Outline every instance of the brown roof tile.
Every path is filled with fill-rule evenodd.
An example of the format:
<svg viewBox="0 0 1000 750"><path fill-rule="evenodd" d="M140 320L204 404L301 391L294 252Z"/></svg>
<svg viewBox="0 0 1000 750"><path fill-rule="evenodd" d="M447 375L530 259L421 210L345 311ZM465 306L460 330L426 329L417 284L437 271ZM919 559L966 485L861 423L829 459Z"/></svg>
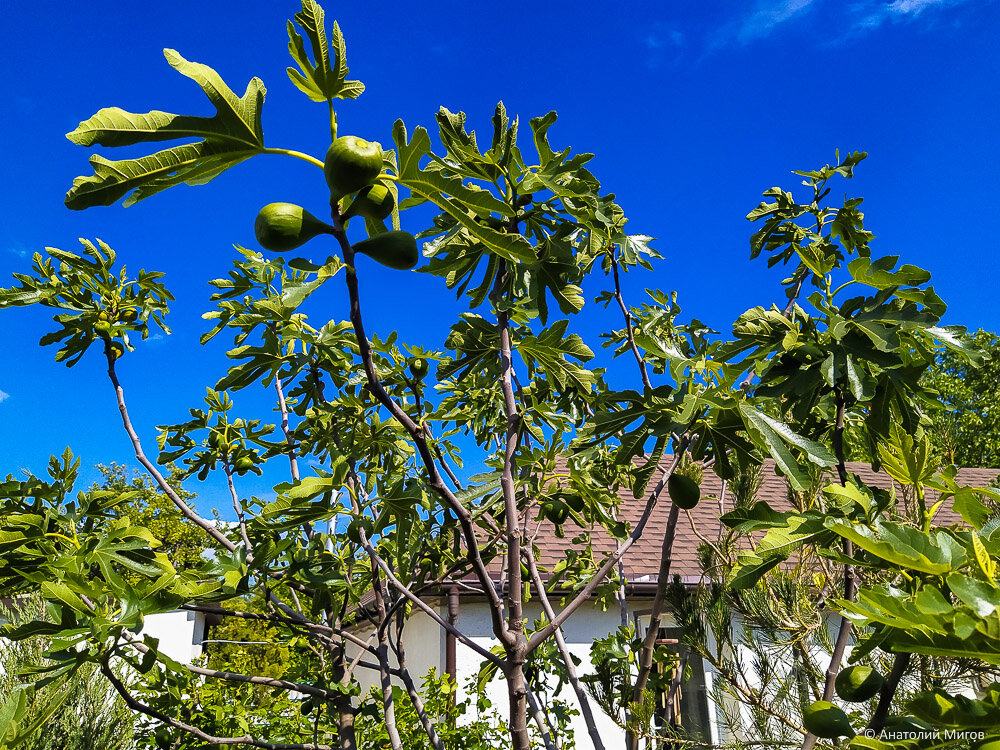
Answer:
<svg viewBox="0 0 1000 750"><path fill-rule="evenodd" d="M672 552L671 575L679 575L687 582L697 581L701 573L697 556L700 540L697 534L715 541L720 532L720 506L718 502L702 500L690 513L690 519L682 512L677 524ZM660 557L660 549L671 505L664 491L640 539L625 555L624 566L627 578L631 583L657 579ZM543 524L535 541L539 549L539 563L550 570L563 559L581 530L571 524L565 524L565 538L557 538L551 525ZM756 499L764 500L773 508L780 511L791 510L785 478L774 473L773 463L769 462L763 467L762 482ZM998 469L962 468L955 479L962 485L985 486L997 476ZM885 473L875 473L867 463L850 462L847 471L859 475L863 481L873 486L887 488L894 483ZM627 488L621 491L621 519L633 526L640 517L646 502L645 498L635 500ZM617 548L617 542L600 528L592 532L593 551L598 562ZM702 498L721 495L722 482L714 472L706 471L702 483ZM949 499L934 518L938 525L961 524L962 520L952 508ZM733 510L731 494L724 499L723 513ZM901 494L897 485L897 495Z"/></svg>

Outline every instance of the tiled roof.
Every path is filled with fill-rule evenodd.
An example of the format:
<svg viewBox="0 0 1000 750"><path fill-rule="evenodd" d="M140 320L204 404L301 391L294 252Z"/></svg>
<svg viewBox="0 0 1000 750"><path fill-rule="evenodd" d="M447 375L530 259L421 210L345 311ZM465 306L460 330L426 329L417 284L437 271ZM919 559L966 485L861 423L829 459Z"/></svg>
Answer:
<svg viewBox="0 0 1000 750"><path fill-rule="evenodd" d="M701 487L703 500L690 512L690 519L682 510L677 524L672 552L671 576L678 575L686 582L695 582L701 575L697 557L700 540L695 532L713 541L718 538L720 531L720 514L733 510L732 497L727 493L722 510L718 501L703 499L713 495L717 497L721 494L722 482L714 472L705 471ZM624 556L624 567L629 582L655 581L659 570L660 550L670 509L669 499L665 489L640 539ZM565 557L574 537L579 535L581 529L568 522L565 526L565 538L557 538L551 525L544 524L535 540L540 554L538 562L550 569ZM785 511L791 510L785 478L774 473L772 462L763 467L762 482L756 499L765 500L774 510ZM986 486L1000 473L999 469L962 468L955 480L961 485ZM646 498L635 500L627 488L621 491L620 519L634 526L645 506ZM885 473L875 473L867 463L850 462L847 471L859 475L863 481L873 486L888 488L893 482ZM599 528L592 532L593 552L598 563L617 548L617 541ZM935 517L935 524L941 526L963 523L948 499ZM649 487L657 480L655 475ZM934 498L928 498L929 507Z"/></svg>

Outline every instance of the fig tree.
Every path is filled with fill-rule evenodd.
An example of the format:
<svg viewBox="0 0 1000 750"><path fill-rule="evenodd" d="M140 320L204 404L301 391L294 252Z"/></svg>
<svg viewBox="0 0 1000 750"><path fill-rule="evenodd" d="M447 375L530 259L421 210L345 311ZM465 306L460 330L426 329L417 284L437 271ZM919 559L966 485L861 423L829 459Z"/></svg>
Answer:
<svg viewBox="0 0 1000 750"><path fill-rule="evenodd" d="M414 236L404 231L394 230L354 243L353 248L355 252L367 255L385 266L399 270L407 270L413 268L418 263L419 253Z"/></svg>
<svg viewBox="0 0 1000 750"><path fill-rule="evenodd" d="M313 216L302 207L294 204L281 202L268 204L259 211L255 223L255 232L257 240L264 249L274 252L285 252L296 248L319 234L332 233L332 227Z"/></svg>
<svg viewBox="0 0 1000 750"><path fill-rule="evenodd" d="M324 170L327 182L330 189L332 202L336 202L346 195L356 192L373 183L381 172L383 163L381 145L376 142L370 142L355 136L342 136L333 141L327 152L324 164Z"/></svg>

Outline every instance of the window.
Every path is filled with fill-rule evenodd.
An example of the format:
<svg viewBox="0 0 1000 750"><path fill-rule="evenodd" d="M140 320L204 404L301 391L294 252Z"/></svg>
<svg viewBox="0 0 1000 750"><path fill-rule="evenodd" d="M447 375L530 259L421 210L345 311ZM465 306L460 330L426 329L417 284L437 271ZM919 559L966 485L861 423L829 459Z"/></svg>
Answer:
<svg viewBox="0 0 1000 750"><path fill-rule="evenodd" d="M679 656L675 665L661 663L656 665L660 678L660 684L669 686L659 691L653 724L658 730L671 728L682 731L704 742L710 742L708 697L702 658L685 646L677 643L681 634L680 628L660 627L658 639L671 651ZM641 615L636 618L641 626L636 629L644 633L648 625L648 616Z"/></svg>

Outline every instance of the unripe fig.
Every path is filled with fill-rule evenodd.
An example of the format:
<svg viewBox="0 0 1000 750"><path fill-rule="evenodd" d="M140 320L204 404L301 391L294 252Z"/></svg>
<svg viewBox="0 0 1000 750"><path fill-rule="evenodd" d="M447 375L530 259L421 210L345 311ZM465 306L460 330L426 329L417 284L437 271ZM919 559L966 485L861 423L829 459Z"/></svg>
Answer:
<svg viewBox="0 0 1000 750"><path fill-rule="evenodd" d="M353 216L359 216L376 221L381 221L390 216L396 204L395 199L390 188L384 183L379 181L360 191L345 213L343 218L349 218Z"/></svg>
<svg viewBox="0 0 1000 750"><path fill-rule="evenodd" d="M328 150L324 165L325 176L330 189L332 202L336 202L346 195L354 193L371 184L377 179L382 169L382 152L380 144L376 142L370 142L355 136L342 136L333 141Z"/></svg>
<svg viewBox="0 0 1000 750"><path fill-rule="evenodd" d="M426 376L429 370L428 362L422 358L414 358L409 364L408 366L411 373L416 379L421 379Z"/></svg>
<svg viewBox="0 0 1000 750"><path fill-rule="evenodd" d="M558 526L564 523L569 514L569 508L566 503L559 500L548 500L542 503L540 510L543 518Z"/></svg>
<svg viewBox="0 0 1000 750"><path fill-rule="evenodd" d="M235 461L234 468L237 473L241 475L254 468L255 462L250 458L244 455Z"/></svg>
<svg viewBox="0 0 1000 750"><path fill-rule="evenodd" d="M288 203L271 203L262 208L258 214L255 223L255 232L257 240L264 249L274 252L285 252L296 248L319 234L332 233L332 227L313 216L301 206Z"/></svg>
<svg viewBox="0 0 1000 750"><path fill-rule="evenodd" d="M398 270L407 270L416 266L419 256L415 238L409 232L394 230L358 242L353 245L354 252L367 255L382 264Z"/></svg>
<svg viewBox="0 0 1000 750"><path fill-rule="evenodd" d="M673 472L668 479L668 493L673 503L679 507L688 510L695 507L699 501L700 497L700 487L694 480L689 477Z"/></svg>
<svg viewBox="0 0 1000 750"><path fill-rule="evenodd" d="M820 700L805 708L803 712L803 725L810 732L818 737L826 739L835 739L842 736L854 736L854 732L849 719L843 710L829 702Z"/></svg>
<svg viewBox="0 0 1000 750"><path fill-rule="evenodd" d="M835 688L838 696L847 702L864 702L874 697L880 690L884 681L882 675L872 667L857 665L841 670L838 674L835 681Z"/></svg>

